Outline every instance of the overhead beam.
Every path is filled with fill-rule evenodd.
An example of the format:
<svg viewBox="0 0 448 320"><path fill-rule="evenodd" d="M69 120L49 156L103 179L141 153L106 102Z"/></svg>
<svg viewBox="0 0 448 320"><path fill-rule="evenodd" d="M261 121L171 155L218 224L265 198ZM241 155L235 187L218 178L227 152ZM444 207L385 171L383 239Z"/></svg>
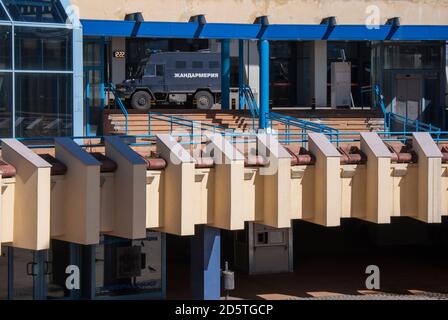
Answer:
<svg viewBox="0 0 448 320"><path fill-rule="evenodd" d="M382 41L387 40L395 41L418 40L448 40L448 25L401 25L388 40L393 25L387 24L370 29L365 25L336 25L327 39L325 37L329 26L325 24L271 24L265 27L261 24L206 23L198 36L198 24L194 22L141 22L136 37L145 38L168 38L191 39L195 38L208 39L231 39L256 40L260 38L268 40L298 41L302 40L360 40ZM84 36L101 36L132 37L136 21L100 20L81 20ZM260 31L265 28L261 34Z"/></svg>

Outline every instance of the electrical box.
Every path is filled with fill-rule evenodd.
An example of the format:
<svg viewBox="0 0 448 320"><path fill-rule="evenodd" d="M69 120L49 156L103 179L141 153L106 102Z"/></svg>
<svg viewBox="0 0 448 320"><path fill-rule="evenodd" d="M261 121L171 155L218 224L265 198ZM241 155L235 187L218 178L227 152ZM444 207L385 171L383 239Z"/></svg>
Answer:
<svg viewBox="0 0 448 320"><path fill-rule="evenodd" d="M293 256L292 233L292 229L288 228L278 229L254 223L248 223L244 231L241 231L241 234L235 238L235 267L252 275L257 274L268 274L293 272Z"/></svg>
<svg viewBox="0 0 448 320"><path fill-rule="evenodd" d="M344 107L351 106L351 62L332 62L331 65L331 108Z"/></svg>

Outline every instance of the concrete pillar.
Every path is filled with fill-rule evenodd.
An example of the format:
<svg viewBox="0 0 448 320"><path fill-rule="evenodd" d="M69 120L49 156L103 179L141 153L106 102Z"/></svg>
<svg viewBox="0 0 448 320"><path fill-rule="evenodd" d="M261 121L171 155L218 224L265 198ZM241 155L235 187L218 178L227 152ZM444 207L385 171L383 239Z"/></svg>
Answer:
<svg viewBox="0 0 448 320"><path fill-rule="evenodd" d="M117 58L113 57L111 58L112 62L112 81L115 85L116 84L123 82L126 78L126 57L122 58ZM116 51L125 51L126 49L126 42L125 38L115 38L115 36L112 40L111 44L112 48L112 53Z"/></svg>
<svg viewBox="0 0 448 320"><path fill-rule="evenodd" d="M259 80L260 76L259 61L260 61L258 52L257 41L247 41L247 51L245 48L245 54L246 68L245 73L247 77L248 84L251 88L253 92L258 104L259 104Z"/></svg>
<svg viewBox="0 0 448 320"><path fill-rule="evenodd" d="M269 61L270 63L269 54L269 40L260 40L259 43L260 67L260 99L259 122L259 129L266 129L268 126L269 102Z"/></svg>
<svg viewBox="0 0 448 320"><path fill-rule="evenodd" d="M241 111L244 107L244 103L245 105L244 99L243 88L245 84L245 69L244 48L244 40L239 40L239 102L238 106Z"/></svg>
<svg viewBox="0 0 448 320"><path fill-rule="evenodd" d="M315 102L316 107L327 107L327 41L314 41L312 51L312 91Z"/></svg>
<svg viewBox="0 0 448 320"><path fill-rule="evenodd" d="M191 276L192 298L196 300L219 300L220 298L221 271L220 258L220 229L210 227L203 225L201 225L196 227L196 235L191 238Z"/></svg>
<svg viewBox="0 0 448 320"><path fill-rule="evenodd" d="M230 101L230 40L226 39L221 41L221 105L222 109L227 110L229 109Z"/></svg>

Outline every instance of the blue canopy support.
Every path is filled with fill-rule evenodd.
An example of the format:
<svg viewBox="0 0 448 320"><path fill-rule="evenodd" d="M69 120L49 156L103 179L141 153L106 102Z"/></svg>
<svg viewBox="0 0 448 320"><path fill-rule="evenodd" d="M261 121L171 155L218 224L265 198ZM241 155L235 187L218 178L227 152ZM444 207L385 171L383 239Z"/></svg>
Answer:
<svg viewBox="0 0 448 320"><path fill-rule="evenodd" d="M436 40L444 41L448 40L448 25L400 25L391 36L392 25L381 25L376 27L363 25L335 25L329 33L327 24L272 24L265 26L258 24L206 23L201 26L196 22L141 22L135 36L142 38L180 38L191 39L195 38L208 39L230 39L253 40L261 39L270 41L275 40L293 41L308 40L351 40L380 41L389 40L393 41ZM135 21L97 20L81 20L85 36L104 36L131 37L135 25ZM263 27L265 31L261 32Z"/></svg>

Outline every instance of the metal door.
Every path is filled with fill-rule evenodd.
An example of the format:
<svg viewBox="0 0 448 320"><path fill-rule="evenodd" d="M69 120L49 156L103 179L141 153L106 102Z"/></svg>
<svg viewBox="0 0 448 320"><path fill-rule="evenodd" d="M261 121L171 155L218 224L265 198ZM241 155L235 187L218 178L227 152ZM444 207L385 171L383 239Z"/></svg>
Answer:
<svg viewBox="0 0 448 320"><path fill-rule="evenodd" d="M47 296L47 278L50 268L48 260L48 251L45 250L37 251L8 247L8 299L19 300L44 300Z"/></svg>
<svg viewBox="0 0 448 320"><path fill-rule="evenodd" d="M105 105L105 88L104 61L105 43L103 39L95 40L91 39L84 42L84 104L86 129L86 135L91 136L95 136L102 133L102 112Z"/></svg>
<svg viewBox="0 0 448 320"><path fill-rule="evenodd" d="M422 112L422 102L423 98L422 89L422 77L419 75L415 75L410 74L406 75L397 75L395 81L395 88L396 88L394 112L399 115L405 117L409 119L414 120L420 119Z"/></svg>
<svg viewBox="0 0 448 320"><path fill-rule="evenodd" d="M104 85L103 74L102 70L100 70L93 68L85 68L84 73L85 102L86 118L86 135L91 136L95 136L101 133L102 118L102 112L104 105L105 98L104 89Z"/></svg>

